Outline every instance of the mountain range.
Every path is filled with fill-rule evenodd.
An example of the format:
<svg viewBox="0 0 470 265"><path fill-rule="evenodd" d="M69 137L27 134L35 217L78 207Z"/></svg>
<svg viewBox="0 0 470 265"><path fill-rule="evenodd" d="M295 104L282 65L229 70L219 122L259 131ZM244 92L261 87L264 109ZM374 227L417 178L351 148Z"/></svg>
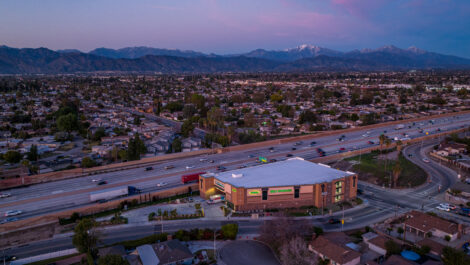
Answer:
<svg viewBox="0 0 470 265"><path fill-rule="evenodd" d="M223 55L209 54L193 51L185 51L174 49L162 49L146 47L132 47L117 49L98 48L87 53L72 49L55 51L45 48L13 48L5 46L0 46L0 74L49 74L72 73L109 72L184 73L244 72L281 72L356 71L382 71L424 69L470 69L470 59L430 52L413 47L406 49L401 49L394 46L384 46L377 49L367 49L342 52L311 45L302 45L291 49L273 51L261 49L254 50L248 53Z"/></svg>

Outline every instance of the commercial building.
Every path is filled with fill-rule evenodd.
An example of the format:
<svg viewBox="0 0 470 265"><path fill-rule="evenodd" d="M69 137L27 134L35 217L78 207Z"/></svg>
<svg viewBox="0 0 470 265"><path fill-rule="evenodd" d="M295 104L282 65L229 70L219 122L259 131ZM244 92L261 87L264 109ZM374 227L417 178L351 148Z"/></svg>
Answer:
<svg viewBox="0 0 470 265"><path fill-rule="evenodd" d="M297 157L283 161L271 163L218 173L207 173L199 176L200 193L202 197L207 198L214 194L224 194L227 205L236 211L252 211L276 208L283 208L307 206L325 207L332 204L352 199L356 197L358 179L357 174L334 169L326 165L313 163Z"/></svg>

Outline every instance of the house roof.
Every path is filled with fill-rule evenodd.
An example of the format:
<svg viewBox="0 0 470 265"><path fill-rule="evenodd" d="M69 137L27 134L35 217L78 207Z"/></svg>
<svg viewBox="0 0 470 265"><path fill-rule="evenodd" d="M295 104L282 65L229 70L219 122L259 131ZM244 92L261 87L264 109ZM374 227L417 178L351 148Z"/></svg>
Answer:
<svg viewBox="0 0 470 265"><path fill-rule="evenodd" d="M439 230L445 232L449 234L456 234L458 231L458 225L449 221L440 218L432 215L417 211L411 211L405 215L409 218L405 221L405 225L424 232L424 233L431 232L434 230Z"/></svg>
<svg viewBox="0 0 470 265"><path fill-rule="evenodd" d="M430 247L432 252L436 253L439 255L441 255L443 250L445 246L429 238L425 238L416 243L421 247L425 246L429 246Z"/></svg>
<svg viewBox="0 0 470 265"><path fill-rule="evenodd" d="M152 246L148 244L147 244L145 245L144 245L137 247L137 249L142 265L156 265L160 264L160 261L155 252Z"/></svg>
<svg viewBox="0 0 470 265"><path fill-rule="evenodd" d="M178 240L174 238L174 240L167 241L152 245L156 254L160 260L161 264L165 264L192 258L193 256L192 252L184 245Z"/></svg>
<svg viewBox="0 0 470 265"><path fill-rule="evenodd" d="M382 265L416 265L416 263L409 261L408 261L400 256L396 255L393 255L389 257Z"/></svg>
<svg viewBox="0 0 470 265"><path fill-rule="evenodd" d="M383 236L377 235L379 236L377 236L373 238L368 241L369 243L381 248L381 249L386 249L385 243L386 244L387 241L389 241L389 239Z"/></svg>
<svg viewBox="0 0 470 265"><path fill-rule="evenodd" d="M250 167L228 171L216 174L212 173L201 175L203 177L214 177L220 181L236 187L254 188L267 187L277 187L297 185L308 185L327 182L349 176L354 175L356 173L342 171L334 169L326 165L313 163L305 160L299 157L295 157L287 160Z"/></svg>
<svg viewBox="0 0 470 265"><path fill-rule="evenodd" d="M329 259L335 261L336 263L343 264L351 261L361 256L361 254L351 249L344 247L333 242L329 240L323 236L320 236L312 241L310 245L312 249L321 254L325 256Z"/></svg>

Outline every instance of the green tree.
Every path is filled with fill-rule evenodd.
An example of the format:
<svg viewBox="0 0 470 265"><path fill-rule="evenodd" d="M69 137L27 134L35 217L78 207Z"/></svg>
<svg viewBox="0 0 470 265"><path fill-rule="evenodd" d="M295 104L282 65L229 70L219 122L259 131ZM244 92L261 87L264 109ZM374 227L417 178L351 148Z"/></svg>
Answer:
<svg viewBox="0 0 470 265"><path fill-rule="evenodd" d="M176 138L176 140L175 138L171 144L171 152L175 153L183 151L182 150L182 143L180 139L181 138Z"/></svg>
<svg viewBox="0 0 470 265"><path fill-rule="evenodd" d="M141 154L145 154L147 150L146 149L145 145L141 139L140 138L139 134L137 133L134 137L130 139L128 145L127 156L128 160L139 160L141 155Z"/></svg>
<svg viewBox="0 0 470 265"><path fill-rule="evenodd" d="M189 119L184 121L181 127L181 132L184 137L189 137L194 130L194 126L191 120L192 119Z"/></svg>
<svg viewBox="0 0 470 265"><path fill-rule="evenodd" d="M124 260L121 256L113 254L109 254L105 256L99 258L98 263L98 265L129 265L129 263L125 258Z"/></svg>
<svg viewBox="0 0 470 265"><path fill-rule="evenodd" d="M90 168L96 166L96 163L92 158L88 157L84 157L82 160L81 165L82 163L82 167L86 168Z"/></svg>
<svg viewBox="0 0 470 265"><path fill-rule="evenodd" d="M37 161L39 157L38 153L38 149L36 145L32 144L34 145L31 145L29 152L27 154L27 159L31 161Z"/></svg>
<svg viewBox="0 0 470 265"><path fill-rule="evenodd" d="M77 249L81 253L89 253L95 256L96 254L96 250L97 244L99 240L97 231L96 230L97 224L93 219L85 218L80 221L74 229L73 244Z"/></svg>
<svg viewBox="0 0 470 265"><path fill-rule="evenodd" d="M63 115L58 118L56 124L57 122L57 128L61 131L67 132L67 133L70 137L71 132L78 129L78 120L76 115L72 113L68 113L70 114Z"/></svg>
<svg viewBox="0 0 470 265"><path fill-rule="evenodd" d="M442 256L442 260L445 265L469 265L470 263L466 255L463 251L457 250L451 247L447 246L443 248Z"/></svg>
<svg viewBox="0 0 470 265"><path fill-rule="evenodd" d="M238 233L238 224L234 223L230 223L232 224L227 224L222 226L221 229L222 235L223 233L224 238L228 239L235 240Z"/></svg>
<svg viewBox="0 0 470 265"><path fill-rule="evenodd" d="M308 110L304 110L299 116L299 123L302 124L307 122L310 123L315 123L317 122L317 118L315 114L312 111Z"/></svg>
<svg viewBox="0 0 470 265"><path fill-rule="evenodd" d="M275 93L271 95L270 98L271 101L277 103L281 102L283 100L283 96L282 95L278 93Z"/></svg>
<svg viewBox="0 0 470 265"><path fill-rule="evenodd" d="M22 154L16 151L10 150L3 155L3 159L9 163L15 164L20 162L23 156Z"/></svg>
<svg viewBox="0 0 470 265"><path fill-rule="evenodd" d="M386 255L389 256L399 254L401 253L401 247L395 242L391 240L385 242L386 251Z"/></svg>
<svg viewBox="0 0 470 265"><path fill-rule="evenodd" d="M193 103L198 109L202 109L205 105L205 97L199 94L192 94L191 97L191 103Z"/></svg>

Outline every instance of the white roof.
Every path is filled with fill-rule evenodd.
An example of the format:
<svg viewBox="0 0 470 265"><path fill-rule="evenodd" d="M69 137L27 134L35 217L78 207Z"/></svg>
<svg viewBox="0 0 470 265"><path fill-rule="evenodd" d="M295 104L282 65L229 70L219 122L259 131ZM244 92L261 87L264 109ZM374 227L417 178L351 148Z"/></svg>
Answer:
<svg viewBox="0 0 470 265"><path fill-rule="evenodd" d="M355 173L342 171L334 169L326 165L306 161L299 157L294 157L283 161L271 163L250 167L218 173L209 173L201 176L206 177L213 176L220 181L236 187L254 188L267 187L276 187L299 185L310 185L320 183L328 182L348 176L355 175Z"/></svg>

